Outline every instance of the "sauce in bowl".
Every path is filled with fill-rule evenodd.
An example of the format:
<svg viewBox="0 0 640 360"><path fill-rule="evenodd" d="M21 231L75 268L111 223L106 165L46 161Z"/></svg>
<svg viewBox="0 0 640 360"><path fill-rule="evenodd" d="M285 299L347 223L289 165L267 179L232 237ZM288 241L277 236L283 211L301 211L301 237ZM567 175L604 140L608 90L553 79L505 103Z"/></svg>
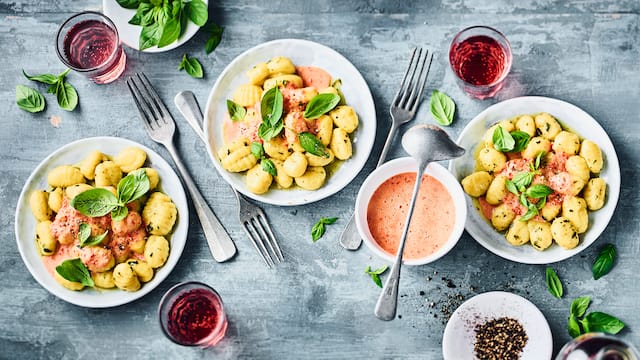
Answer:
<svg viewBox="0 0 640 360"><path fill-rule="evenodd" d="M432 176L425 174L423 177L406 241L403 258L408 259L418 259L426 257L438 251L449 239L454 228L456 217L454 200L443 184ZM406 219L416 178L416 172L404 172L393 176L385 181L375 190L368 204L366 220L372 236L377 244L387 253L393 256L396 254Z"/></svg>

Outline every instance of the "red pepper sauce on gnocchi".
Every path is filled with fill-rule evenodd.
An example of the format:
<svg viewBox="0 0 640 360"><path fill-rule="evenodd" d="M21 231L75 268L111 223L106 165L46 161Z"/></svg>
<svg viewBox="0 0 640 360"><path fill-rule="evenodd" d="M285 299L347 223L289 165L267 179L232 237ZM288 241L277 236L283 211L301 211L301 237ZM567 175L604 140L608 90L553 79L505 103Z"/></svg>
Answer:
<svg viewBox="0 0 640 360"><path fill-rule="evenodd" d="M142 149L128 146L113 158L98 151L93 151L83 159L79 166L63 165L55 168L46 176L50 191L34 191L30 197L30 207L38 222L36 229L36 246L49 273L63 286L72 290L82 290L86 285L105 289L116 288L127 291L137 291L143 283L152 280L156 269L164 265L168 257L170 249L168 237L172 230L177 217L177 208L168 196L158 190L159 174L154 168L144 167L147 155Z"/></svg>
<svg viewBox="0 0 640 360"><path fill-rule="evenodd" d="M605 200L606 182L598 176L603 166L603 156L597 144L587 139L582 139L576 134L562 127L558 120L548 113L523 115L494 124L487 130L479 147L476 159L476 171L461 180L465 192L478 200L480 211L497 231L506 231L506 240L511 244L517 246L529 243L537 250L543 250L555 243L566 249L572 249L580 243L579 235L587 230L589 223L588 212L602 208Z"/></svg>
<svg viewBox="0 0 640 360"><path fill-rule="evenodd" d="M218 156L224 169L230 172L246 173L246 186L252 193L263 194L274 185L282 189L295 185L306 190L316 190L323 186L327 177L327 166L338 160L348 160L353 154L351 135L357 128L359 121L355 110L346 104L340 89L341 83L323 69L311 66L295 66L289 57L274 57L268 61L256 65L246 73L249 82L240 86L233 92L232 99L227 101L228 114L222 125L224 144L218 151Z"/></svg>

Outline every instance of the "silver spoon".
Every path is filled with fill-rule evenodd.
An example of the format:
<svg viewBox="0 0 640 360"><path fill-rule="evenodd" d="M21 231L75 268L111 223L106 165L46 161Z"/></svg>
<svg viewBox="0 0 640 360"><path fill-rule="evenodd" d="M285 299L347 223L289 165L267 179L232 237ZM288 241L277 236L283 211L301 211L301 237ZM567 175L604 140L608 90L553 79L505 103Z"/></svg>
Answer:
<svg viewBox="0 0 640 360"><path fill-rule="evenodd" d="M411 201L395 261L375 308L375 314L379 319L388 321L394 319L396 313L398 289L402 259L405 243L422 177L427 166L431 162L453 159L463 155L465 150L454 143L444 130L436 126L430 125L418 125L409 129L402 137L402 145L405 151L418 162L418 167L416 180Z"/></svg>

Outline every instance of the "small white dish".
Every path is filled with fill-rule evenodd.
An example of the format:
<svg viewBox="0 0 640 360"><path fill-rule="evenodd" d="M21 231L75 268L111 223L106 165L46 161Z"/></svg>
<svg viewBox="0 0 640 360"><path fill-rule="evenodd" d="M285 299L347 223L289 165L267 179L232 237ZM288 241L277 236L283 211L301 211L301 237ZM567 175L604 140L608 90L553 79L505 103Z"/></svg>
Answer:
<svg viewBox="0 0 640 360"><path fill-rule="evenodd" d="M127 9L120 6L116 0L103 0L103 13L112 20L116 26L120 38L122 42L129 47L139 51L139 39L142 26L134 25L128 23L131 18L135 15L136 9ZM161 48L155 46L141 51L152 53L164 52L179 47L196 34L200 27L188 20L186 29L180 38L175 42ZM208 0L203 0L203 2L208 4Z"/></svg>
<svg viewBox="0 0 640 360"><path fill-rule="evenodd" d="M255 200L274 205L290 206L306 204L326 198L341 190L353 180L368 160L375 138L377 121L373 99L367 83L355 67L343 56L329 47L310 41L294 39L282 39L261 44L246 51L234 59L219 76L210 93L206 106L204 122L204 131L208 141L208 152L215 167L224 179L238 191ZM341 79L342 83L341 89L348 105L354 108L359 118L359 125L353 134L353 156L341 164L338 171L331 175L320 189L313 191L304 190L300 188L280 190L271 188L266 194L257 195L247 189L244 174L231 173L223 169L217 155L217 151L224 144L222 130L222 125L227 111L226 100L232 98L232 93L240 85L248 82L245 72L260 62L264 62L276 56L289 57L295 65L320 67L327 71L334 79Z"/></svg>
<svg viewBox="0 0 640 360"><path fill-rule="evenodd" d="M145 146L127 139L112 137L96 137L78 140L56 150L39 164L25 183L18 201L15 217L15 231L18 248L24 263L35 279L49 292L63 300L82 307L97 308L112 307L128 303L141 297L153 290L166 278L178 262L186 243L189 222L188 218L189 214L186 196L180 180L169 164L157 153ZM178 219L169 240L171 246L169 257L165 265L157 270L152 280L144 284L137 292L130 292L114 289L99 290L87 288L81 291L68 290L58 283L47 270L37 250L35 242L35 227L37 223L29 207L29 194L36 190L47 189L47 174L57 166L67 164L78 164L90 151L97 150L114 157L121 149L132 146L143 149L147 155L147 163L159 172L161 190L172 199L178 209Z"/></svg>
<svg viewBox="0 0 640 360"><path fill-rule="evenodd" d="M409 172L416 173L418 165L414 158L408 157L403 157L386 162L374 171L366 178L357 195L354 214L358 231L367 247L376 255L392 263L395 261L395 254L390 254L383 250L373 237L367 222L367 213L370 200L377 189L387 180L396 175ZM425 174L434 177L445 187L451 196L455 207L455 217L454 226L446 243L437 251L426 257L418 259L403 259L403 265L421 265L433 262L445 255L456 245L463 231L467 212L465 199L463 191L459 183L444 167L437 163L430 163L427 168Z"/></svg>
<svg viewBox="0 0 640 360"><path fill-rule="evenodd" d="M510 245L503 234L496 231L474 206L472 198L466 194L469 215L465 228L473 238L485 248L497 255L516 262L530 264L548 264L566 259L581 252L594 242L603 232L611 219L618 201L620 189L620 173L619 164L615 149L607 134L597 121L586 112L572 104L553 98L529 96L510 99L491 106L480 113L464 128L457 141L458 145L464 147L467 151L463 157L450 161L449 169L458 182L474 171L475 165L474 155L483 135L490 126L498 121L511 118L518 115L548 112L559 120L563 126L576 132L580 137L595 142L601 149L604 159L604 166L599 176L607 182L606 201L604 207L597 211L589 212L589 228L581 237L580 245L568 251L555 244L543 251L535 250L531 245L516 246Z"/></svg>
<svg viewBox="0 0 640 360"><path fill-rule="evenodd" d="M551 359L553 348L552 334L546 319L542 313L535 305L525 298L508 292L495 291L477 295L463 303L452 315L447 324L442 339L443 358L447 360L474 359L475 327L488 321L504 317L512 318L521 323L527 335L528 340L521 354L520 360L530 360Z"/></svg>

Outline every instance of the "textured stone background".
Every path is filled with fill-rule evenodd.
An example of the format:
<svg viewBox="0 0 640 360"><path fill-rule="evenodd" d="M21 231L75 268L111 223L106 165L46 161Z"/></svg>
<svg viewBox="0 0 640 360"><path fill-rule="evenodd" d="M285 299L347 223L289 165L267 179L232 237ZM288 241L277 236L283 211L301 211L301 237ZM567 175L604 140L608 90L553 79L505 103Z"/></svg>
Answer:
<svg viewBox="0 0 640 360"><path fill-rule="evenodd" d="M373 92L378 114L378 132L374 150L364 170L349 186L331 198L310 205L294 207L264 206L285 253L286 263L270 271L260 262L237 222L235 199L227 186L208 163L206 151L186 123L179 121L178 148L203 193L235 240L240 253L225 265L213 262L195 215L191 220L188 244L176 269L158 288L137 302L111 309L84 309L59 300L36 283L19 257L14 234L14 210L22 185L39 162L58 147L81 138L104 135L125 137L150 146L168 159L168 153L146 136L123 80L100 87L71 72L69 79L80 93L80 107L72 113L61 111L51 100L44 113L30 115L15 106L15 84L27 84L19 69L32 73L59 72L64 69L55 54L54 41L58 25L73 12L102 9L100 1L0 1L0 109L0 203L4 204L0 219L0 358L251 358L441 358L441 340L446 321L443 306L453 311L464 299L489 290L507 290L528 298L542 310L553 331L555 353L567 341L566 320L572 298L590 294L593 309L619 316L628 326L620 336L640 346L639 223L638 189L640 141L640 3L636 0L617 1L488 1L310 1L276 0L268 2L236 1L211 1L210 14L225 30L221 45L208 57L203 51L206 34L200 33L182 47L162 54L143 54L127 48L128 61L125 76L144 69L173 113L179 115L170 100L179 90L193 90L203 104L217 76L236 55L257 44L277 38L303 38L326 44L346 56L361 71ZM373 309L379 290L362 270L385 264L365 249L350 253L339 246L338 237L352 211L359 186L375 164L391 121L387 110L400 79L410 48L421 45L436 52L427 90L440 89L451 95L458 105L457 119L447 131L455 138L470 119L496 101L520 95L551 96L574 103L598 119L615 144L621 164L622 184L620 201L612 221L600 240L581 254L555 265L565 284L566 296L559 301L547 293L543 266L517 264L492 255L465 233L456 247L446 257L429 266L404 267L398 320L386 323L375 319ZM227 305L231 328L220 347L204 351L176 346L164 338L157 324L156 307L164 291L177 282L196 279L215 286ZM513 46L514 64L506 89L495 100L479 101L468 98L456 85L447 61L448 44L458 29L477 24L493 26L505 33ZM594 282L589 269L601 243L614 242L620 254L611 274ZM195 80L175 70L184 52L199 58L205 69L206 79ZM310 240L311 225L322 216L337 216L341 219L314 245ZM428 107L423 105L414 123L431 123ZM59 129L49 123L50 116L62 117ZM390 154L394 157L403 155L398 142Z"/></svg>

